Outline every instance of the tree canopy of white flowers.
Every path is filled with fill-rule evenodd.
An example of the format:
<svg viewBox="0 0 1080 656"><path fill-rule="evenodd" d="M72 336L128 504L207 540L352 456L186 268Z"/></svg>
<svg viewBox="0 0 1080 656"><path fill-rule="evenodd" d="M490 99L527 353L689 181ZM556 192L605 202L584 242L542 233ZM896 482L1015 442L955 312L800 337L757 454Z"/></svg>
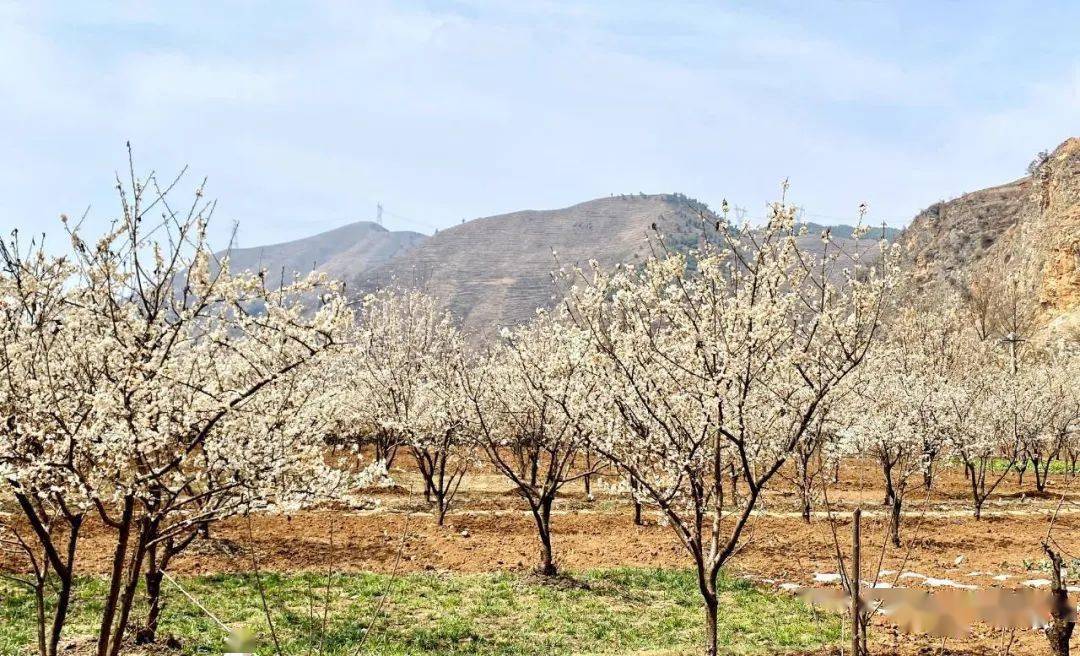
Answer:
<svg viewBox="0 0 1080 656"><path fill-rule="evenodd" d="M557 573L552 544L551 509L559 492L567 483L588 476L593 470L574 466L590 438L584 419L590 411L600 381L590 374L590 362L593 358L587 333L560 317L541 311L529 324L513 330L503 329L499 343L490 354L467 372L465 390L472 406L471 434L494 468L510 480L527 504L536 523L540 542L539 572L548 576Z"/></svg>
<svg viewBox="0 0 1080 656"><path fill-rule="evenodd" d="M555 276L565 301L475 350L438 300L419 291L391 288L365 295L354 313L338 285L314 274L269 286L264 272L233 272L207 245L206 228L214 207L198 189L182 210L171 205L172 185L132 175L119 190L122 211L108 232L92 242L67 220L70 249L56 256L40 242L0 241L0 490L21 516L0 534L0 547L16 546L28 564L20 579L35 592L40 656L57 656L74 589L81 534L90 521L110 536L113 556L97 641L97 656L118 656L126 638L154 642L162 606L161 583L171 561L222 519L259 511L289 512L324 500L347 501L387 472L400 449L415 461L438 524L442 526L468 468L481 454L525 501L537 527L540 573L557 574L551 511L565 485L608 468L623 478L636 503L655 508L672 527L694 564L706 618L707 654L717 654L718 571L744 546L763 492L785 468L793 474L808 522L816 483L844 457L872 458L880 467L896 547L909 483L921 476L929 492L937 463L961 462L976 517L1007 474L1033 467L1038 491L1044 491L1054 461L1080 459L1080 364L1075 356L1034 346L1028 336L1033 312L1021 306L1016 285L974 285L967 294L900 303L889 298L898 281L896 248L883 243L872 261L842 250L825 230L818 248L808 248L793 205L776 202L765 225L732 224L727 217L702 223L698 248L670 251L658 236L656 254L639 266L571 268ZM132 618L140 582L145 582L147 617ZM364 468L362 453L370 447L376 464Z"/></svg>
<svg viewBox="0 0 1080 656"><path fill-rule="evenodd" d="M216 262L206 240L206 225L214 206L197 189L193 200L178 211L153 177L138 179L134 174L126 185L119 184L122 211L107 234L91 242L69 221L70 253L51 257L39 243L26 246L15 239L3 246L0 276L0 364L5 378L0 397L6 428L0 436L0 479L23 511L26 529L18 534L34 572L40 625L38 645L41 654L55 655L69 604L80 528L88 515L105 525L116 536L112 572L98 639L98 656L118 655L128 626L141 572L157 576L170 557L189 543L195 532L220 518L271 505L289 506L323 495L340 496L339 484L351 487L360 481L329 475L319 425L325 421L328 399L311 377L337 348L353 315L334 287L315 275L270 291L259 273L230 273L227 261ZM52 621L45 619L44 581L51 572L61 580ZM152 632L157 618L150 617L147 628Z"/></svg>
<svg viewBox="0 0 1080 656"><path fill-rule="evenodd" d="M716 223L714 237L697 250L652 258L638 269L579 271L568 302L579 327L587 333L595 354L588 359L593 376L600 380L604 402L594 405L614 413L627 430L593 432L592 445L636 480L640 489L666 516L693 559L705 605L709 654L716 654L717 575L721 566L735 553L761 492L802 442L810 438L816 420L831 404L837 389L862 362L877 332L886 295L893 283L893 250L885 249L877 267L862 266L857 258L852 266L839 271L839 251L826 234L821 256L799 247L794 208L782 202L773 205L766 226L732 225L725 218ZM741 499L726 499L723 476L732 464L747 488Z"/></svg>
<svg viewBox="0 0 1080 656"><path fill-rule="evenodd" d="M963 322L954 304L943 303L932 313L924 306L895 308L886 327L886 336L871 348L867 363L849 382L859 401L841 411L840 449L843 454L870 456L880 465L885 487L885 502L890 510L890 533L893 546L900 546L900 525L903 502L912 478L920 474L925 482L931 479L934 463L943 448L944 434L941 417L949 414L944 407L956 399L951 395L955 377L948 374L960 370L961 363L969 361L961 335Z"/></svg>
<svg viewBox="0 0 1080 656"><path fill-rule="evenodd" d="M959 314L947 343L950 354L943 362L933 363L924 376L937 380L935 392L935 418L948 454L961 462L970 488L974 517L980 518L984 504L1011 471L1023 472L1032 459L1036 462L1038 487L1043 490L1050 461L1059 454L1068 431L1061 429L1069 424L1072 390L1069 374L1072 366L1068 358L1053 358L1046 350L1032 346L1013 329L999 338L986 328L985 316L976 314L975 321L965 321Z"/></svg>
<svg viewBox="0 0 1080 656"><path fill-rule="evenodd" d="M471 459L466 430L469 408L461 383L461 370L466 364L463 338L448 312L441 310L435 299L419 291L388 288L365 296L351 343L333 365L337 369L336 384L344 391L338 398L335 435L358 447L373 445L376 459L389 468L400 446L409 448L424 479L426 499L432 503L441 526Z"/></svg>

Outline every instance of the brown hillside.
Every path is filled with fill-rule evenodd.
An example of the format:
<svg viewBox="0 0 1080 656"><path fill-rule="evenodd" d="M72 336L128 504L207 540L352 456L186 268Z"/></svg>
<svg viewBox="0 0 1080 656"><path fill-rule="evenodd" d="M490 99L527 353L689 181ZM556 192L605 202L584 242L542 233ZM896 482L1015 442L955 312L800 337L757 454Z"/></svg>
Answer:
<svg viewBox="0 0 1080 656"><path fill-rule="evenodd" d="M497 326L521 323L533 315L537 307L551 306L554 289L550 273L557 267L554 251L561 266L585 265L593 258L603 266L639 262L648 256L653 223L675 244L696 243L700 221L686 199L672 194L605 197L558 210L526 211L478 219L442 231L422 243L404 257L393 260L362 281L365 288L393 283L405 286L419 286L441 299L464 324L485 333Z"/></svg>
<svg viewBox="0 0 1080 656"><path fill-rule="evenodd" d="M425 238L423 234L407 231L391 231L373 222L360 221L303 239L277 244L247 248L235 248L227 251L231 269L235 271L266 269L272 280L283 275L286 280L297 274L303 275L313 270L325 272L332 278L346 280L355 278L408 251Z"/></svg>

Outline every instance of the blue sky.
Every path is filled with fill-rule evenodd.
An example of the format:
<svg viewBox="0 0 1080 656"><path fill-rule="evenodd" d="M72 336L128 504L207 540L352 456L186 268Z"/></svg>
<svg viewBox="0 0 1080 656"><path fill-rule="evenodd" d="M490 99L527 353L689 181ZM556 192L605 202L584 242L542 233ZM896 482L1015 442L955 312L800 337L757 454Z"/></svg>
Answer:
<svg viewBox="0 0 1080 656"><path fill-rule="evenodd" d="M59 212L78 215L90 205L89 227L97 232L116 214L112 175L126 165L125 140L132 140L140 165L165 173L189 163L191 184L208 175L210 196L218 198L218 237L238 220L241 247L291 239L374 216L376 201L385 204L387 227L427 232L468 219L526 208L554 208L613 193L680 191L717 205L723 197L759 216L785 176L791 179L790 197L821 223L850 219L860 201L869 202L872 220L901 225L917 211L938 200L1019 177L1034 154L1080 132L1080 2L802 2L778 3L485 1L301 3L12 3L0 0L0 227L57 234Z"/></svg>

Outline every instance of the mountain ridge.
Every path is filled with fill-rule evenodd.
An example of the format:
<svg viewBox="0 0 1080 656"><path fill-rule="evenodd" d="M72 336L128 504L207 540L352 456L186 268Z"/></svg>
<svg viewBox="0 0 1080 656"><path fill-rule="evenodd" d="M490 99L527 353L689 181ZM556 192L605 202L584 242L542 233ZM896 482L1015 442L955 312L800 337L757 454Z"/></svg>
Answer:
<svg viewBox="0 0 1080 656"><path fill-rule="evenodd" d="M555 302L551 273L560 266L584 265L595 259L602 267L639 263L654 252L658 232L669 248L684 249L695 247L716 217L704 203L679 193L610 195L558 209L526 210L475 219L427 235L406 231L391 231L371 222L357 222L296 241L230 251L232 267L305 274L314 267L346 282L352 295L390 285L421 288L436 297L467 327L480 334L530 319L538 307L549 307ZM917 214L906 229L885 228L884 236L899 243L916 290L928 290L945 285L966 294L974 279L997 279L1006 266L1026 281L1024 291L1039 301L1041 322L1080 332L1080 139L1072 137L1036 164L1028 176L934 204ZM826 227L848 252L869 253L877 239L852 240L851 225L828 226L806 221L805 248L820 248L820 234Z"/></svg>
<svg viewBox="0 0 1080 656"><path fill-rule="evenodd" d="M684 250L700 245L703 235L717 218L705 204L681 193L645 194L620 194L588 200L561 209L525 210L475 219L438 231L430 237L419 233L390 231L370 222L356 222L294 241L227 251L233 270L264 269L272 276L279 273L285 278L317 269L344 281L350 294L356 295L390 285L421 288L439 299L473 333L487 334L498 327L527 321L539 307L549 307L555 302L551 272L561 266L585 266L594 259L603 267L639 263L657 251L657 234L664 236L665 247ZM806 247L819 248L821 231L827 229L850 250L866 250L874 240L851 240L852 225L828 226L807 221ZM899 231L889 227L890 236Z"/></svg>
<svg viewBox="0 0 1080 656"><path fill-rule="evenodd" d="M264 269L271 275L279 274L285 279L315 270L322 271L335 278L350 278L376 267L394 257L404 254L427 236L411 231L391 231L372 221L358 221L300 239L261 246L227 249L218 253L218 257L228 256L231 269L256 271Z"/></svg>

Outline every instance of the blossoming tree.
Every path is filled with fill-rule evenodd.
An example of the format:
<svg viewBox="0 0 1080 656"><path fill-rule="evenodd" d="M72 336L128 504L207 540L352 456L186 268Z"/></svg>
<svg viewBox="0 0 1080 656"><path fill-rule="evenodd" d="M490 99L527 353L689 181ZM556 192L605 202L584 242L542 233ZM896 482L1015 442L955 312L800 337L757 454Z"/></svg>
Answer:
<svg viewBox="0 0 1080 656"><path fill-rule="evenodd" d="M388 288L363 298L358 325L343 357L336 359L337 383L344 390L336 414L336 435L359 446L373 444L376 459L389 467L401 446L410 450L423 480L425 499L431 503L441 526L470 462L470 445L464 431L469 407L461 383L461 370L466 361L464 339L448 313L438 307L436 300L420 291Z"/></svg>
<svg viewBox="0 0 1080 656"><path fill-rule="evenodd" d="M467 371L464 384L472 406L472 435L495 469L511 481L528 506L536 524L540 543L539 572L549 576L557 573L552 544L551 511L556 498L566 484L593 473L592 469L573 466L590 440L584 420L599 382L587 374L591 355L586 334L567 322L542 311L530 323L514 330L504 330L499 344L489 356Z"/></svg>
<svg viewBox="0 0 1080 656"><path fill-rule="evenodd" d="M594 448L625 470L665 515L694 562L706 612L707 654L717 653L718 570L734 555L762 492L799 444L810 438L815 421L832 402L835 390L862 362L877 331L886 290L890 287L889 252L878 267L859 266L839 271L838 251L825 234L822 256L799 246L794 207L781 202L773 205L766 226L732 225L725 218L702 232L716 237L688 254L674 252L648 260L642 267L606 272L595 267L571 292L568 303L598 356L590 360L614 411L629 430L594 435ZM737 501L725 495L724 476L734 466L746 489Z"/></svg>
<svg viewBox="0 0 1080 656"><path fill-rule="evenodd" d="M943 404L949 402L949 389L953 382L945 373L956 369L967 357L955 304L938 299L936 312L906 303L892 312L884 336L870 352L867 365L852 380L852 390L860 399L859 403L848 405L856 411L843 413L842 448L847 455L868 456L877 462L881 470L890 517L890 537L894 546L900 546L900 527L903 504L911 480L918 475L927 479L935 458L942 449L943 428L940 424Z"/></svg>
<svg viewBox="0 0 1080 656"><path fill-rule="evenodd" d="M118 655L131 623L138 581L149 558L160 571L160 556L182 546L190 529L246 510L313 492L297 482L311 479L323 467L318 431L270 429L259 435L258 424L244 424L240 414L270 416L305 405L305 390L294 382L333 352L352 316L345 302L325 281L313 276L271 291L258 273L233 274L225 261L215 262L205 232L214 204L203 200L201 186L184 209L174 209L169 186L162 190L154 177L139 179L132 173L129 183L120 184L121 213L101 239L86 241L78 225L70 225L71 251L66 256L50 257L39 247L27 250L13 244L3 250L4 358L6 429L0 442L0 468L6 491L17 500L32 534L32 544L62 581L57 606L50 628L39 632L40 652L55 655L70 596L79 524L91 512L114 536L109 581L97 643L98 656ZM68 528L56 531L56 517L62 517Z"/></svg>

